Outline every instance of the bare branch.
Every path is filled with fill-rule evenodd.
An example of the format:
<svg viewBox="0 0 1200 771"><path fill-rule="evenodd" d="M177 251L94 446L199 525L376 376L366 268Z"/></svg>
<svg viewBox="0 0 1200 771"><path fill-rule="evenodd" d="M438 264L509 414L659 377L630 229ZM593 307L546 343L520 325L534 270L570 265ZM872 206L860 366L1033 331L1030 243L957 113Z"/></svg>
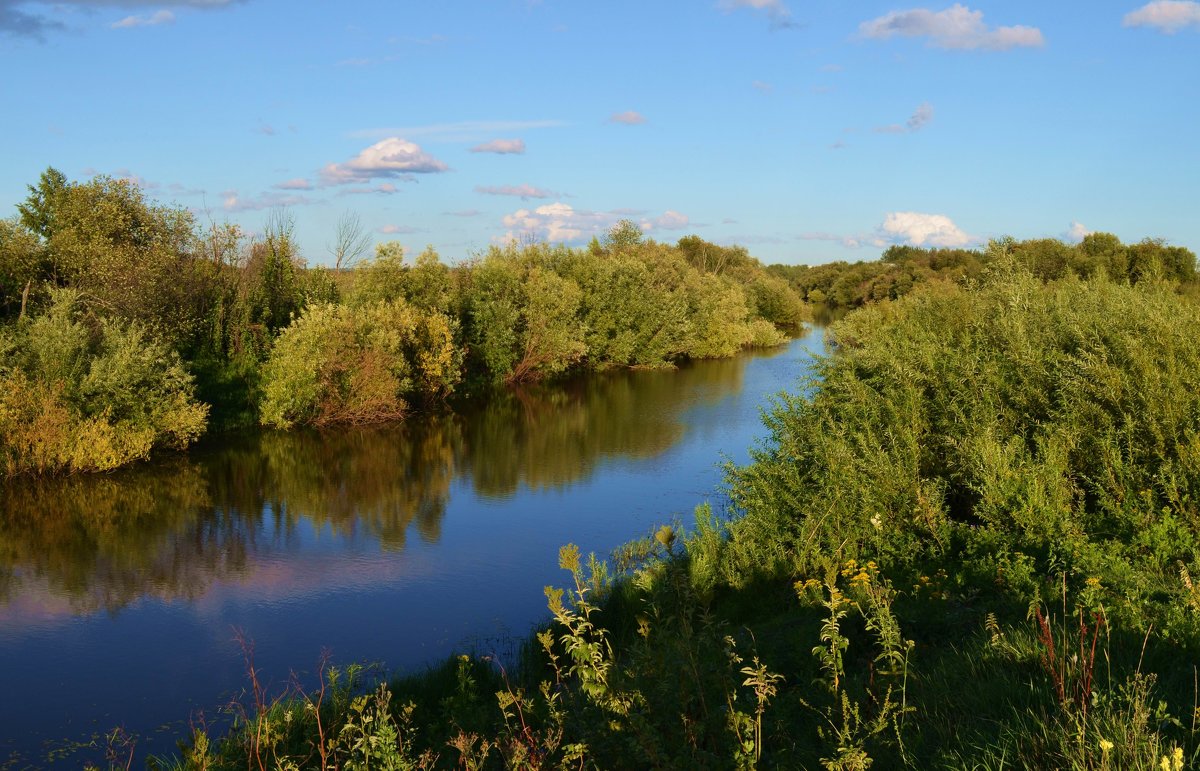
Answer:
<svg viewBox="0 0 1200 771"><path fill-rule="evenodd" d="M366 231L358 214L346 209L338 219L335 229L335 240L333 245L327 247L335 262L335 270L339 272L344 268L351 268L367 250L370 244L370 236Z"/></svg>

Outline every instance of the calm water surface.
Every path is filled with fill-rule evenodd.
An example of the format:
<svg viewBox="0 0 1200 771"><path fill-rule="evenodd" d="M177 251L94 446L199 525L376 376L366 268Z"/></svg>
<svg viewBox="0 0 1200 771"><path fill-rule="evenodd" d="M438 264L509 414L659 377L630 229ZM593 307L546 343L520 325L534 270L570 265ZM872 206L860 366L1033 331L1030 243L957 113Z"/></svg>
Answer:
<svg viewBox="0 0 1200 771"><path fill-rule="evenodd" d="M690 523L692 508L706 500L722 508L720 459L746 462L750 446L763 434L759 411L774 393L794 386L822 337L819 329L785 347L661 372L623 372L586 378L558 387L508 393L472 409L384 428L255 434L115 475L0 488L0 658L5 676L0 695L0 769L50 766L49 752L122 726L138 737L138 754L172 752L190 719L203 712L211 721L246 682L238 631L254 643L256 663L268 681L281 688L291 672L311 672L325 649L336 662L379 662L394 671L421 667L458 650L501 651L547 616L542 587L565 580L557 567L557 548L570 541L602 554L676 516ZM94 746L54 758L69 768L104 758Z"/></svg>

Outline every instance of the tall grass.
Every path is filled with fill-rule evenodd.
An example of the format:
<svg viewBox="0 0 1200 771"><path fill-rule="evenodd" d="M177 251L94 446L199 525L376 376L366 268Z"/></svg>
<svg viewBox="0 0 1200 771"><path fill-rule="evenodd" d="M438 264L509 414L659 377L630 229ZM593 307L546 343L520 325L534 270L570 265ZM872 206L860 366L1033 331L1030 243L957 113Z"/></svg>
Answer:
<svg viewBox="0 0 1200 771"><path fill-rule="evenodd" d="M1200 596L1195 585L1200 525L1195 494L1200 474L1200 308L1163 286L1069 279L1049 285L1008 264L971 290L941 286L851 315L832 330L837 353L818 361L814 377L778 401L766 418L771 434L748 466L728 469L735 516L723 520L702 506L693 527L665 526L601 562L567 546L559 555L568 586L546 589L552 622L533 639L516 671L506 672L486 657L462 657L426 674L353 696L363 708L331 712L321 725L360 725L368 714L388 755L376 768L1032 768L1181 770L1200 761ZM274 740L272 762L317 767L312 727ZM216 745L206 768L244 768L252 754L248 724ZM344 755L324 767L357 767Z"/></svg>

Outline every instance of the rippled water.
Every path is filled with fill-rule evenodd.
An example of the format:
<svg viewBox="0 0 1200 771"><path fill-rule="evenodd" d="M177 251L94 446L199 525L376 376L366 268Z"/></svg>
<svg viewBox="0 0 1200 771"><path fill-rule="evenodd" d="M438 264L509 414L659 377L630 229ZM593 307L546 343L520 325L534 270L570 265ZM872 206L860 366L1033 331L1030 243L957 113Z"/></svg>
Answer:
<svg viewBox="0 0 1200 771"><path fill-rule="evenodd" d="M253 641L256 663L268 681L280 687L291 672L311 672L325 649L335 662L376 661L395 671L419 667L461 649L502 650L547 615L541 587L564 580L556 566L557 548L568 541L602 554L676 515L688 523L693 507L707 500L720 508L721 457L743 462L763 430L758 412L772 394L794 386L821 340L819 329L783 348L664 371L622 372L584 378L564 385L506 393L474 408L382 428L255 434L113 475L0 487L0 659L5 674L0 699L0 768L49 765L50 753L69 768L104 759L102 748L61 753L68 742L84 743L120 724L138 737L139 754L174 751L174 741L201 712L210 718L244 687L244 661L236 634Z"/></svg>

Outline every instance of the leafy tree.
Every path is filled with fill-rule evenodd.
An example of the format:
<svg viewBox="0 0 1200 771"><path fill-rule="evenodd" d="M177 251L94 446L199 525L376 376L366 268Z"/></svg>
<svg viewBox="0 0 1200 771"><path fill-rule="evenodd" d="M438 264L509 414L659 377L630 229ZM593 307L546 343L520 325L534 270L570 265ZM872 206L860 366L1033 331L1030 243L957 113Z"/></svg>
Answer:
<svg viewBox="0 0 1200 771"><path fill-rule="evenodd" d="M376 245L374 258L363 263L356 269L350 297L352 304L367 304L380 301L389 301L406 298L406 289L408 268L404 263L404 249L398 241L388 241Z"/></svg>
<svg viewBox="0 0 1200 771"><path fill-rule="evenodd" d="M401 418L415 402L442 399L450 393L461 377L461 352L455 347L451 321L439 312L421 312L401 300L377 302L361 306L316 305L306 310L278 339L263 369L262 423L284 429L296 424L368 423Z"/></svg>
<svg viewBox="0 0 1200 771"><path fill-rule="evenodd" d="M82 299L104 314L142 322L179 345L204 333L204 318L212 300L209 265L193 258L197 245L193 215L182 209L158 206L146 201L136 183L101 176L84 183L69 183L55 170L49 168L20 209L22 226L42 240L44 252L29 280L80 289Z"/></svg>
<svg viewBox="0 0 1200 771"><path fill-rule="evenodd" d="M59 197L68 187L67 179L61 172L49 166L41 175L37 186L28 186L30 194L26 201L17 205L21 223L29 230L44 239L51 239L55 229L55 214Z"/></svg>
<svg viewBox="0 0 1200 771"><path fill-rule="evenodd" d="M473 267L468 302L470 322L469 338L472 348L493 380L511 382L536 379L562 372L584 354L585 348L576 316L581 297L580 289L575 283L525 259L516 251L493 250L482 262Z"/></svg>
<svg viewBox="0 0 1200 771"><path fill-rule="evenodd" d="M155 447L185 448L205 430L207 407L195 401L191 376L184 369L178 355L137 322L88 317L75 290L55 290L47 312L18 324L11 332L0 331L0 471L4 474L104 471L147 457Z"/></svg>
<svg viewBox="0 0 1200 771"><path fill-rule="evenodd" d="M622 219L611 228L605 235L602 241L603 248L610 253L619 253L633 250L642 243L643 234L639 226L629 219Z"/></svg>
<svg viewBox="0 0 1200 771"><path fill-rule="evenodd" d="M597 256L579 254L565 266L566 275L581 288L580 315L590 365L595 368L610 366L665 366L684 352L689 329L686 298L667 276L661 275L645 262L629 255Z"/></svg>
<svg viewBox="0 0 1200 771"><path fill-rule="evenodd" d="M31 293L37 294L42 280L47 271L44 246L33 232L15 220L0 220L0 318L23 315L29 303Z"/></svg>

